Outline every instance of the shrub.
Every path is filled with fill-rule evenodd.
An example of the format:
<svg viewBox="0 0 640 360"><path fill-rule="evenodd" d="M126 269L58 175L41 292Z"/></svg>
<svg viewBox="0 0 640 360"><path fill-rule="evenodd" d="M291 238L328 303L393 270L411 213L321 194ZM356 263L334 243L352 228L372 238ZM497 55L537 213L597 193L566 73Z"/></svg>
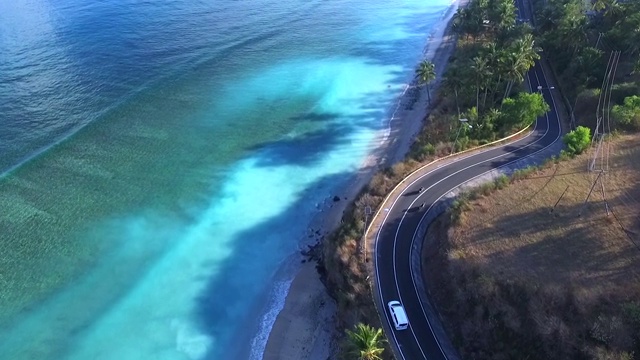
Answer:
<svg viewBox="0 0 640 360"><path fill-rule="evenodd" d="M509 177L503 174L504 175L500 175L497 179L494 180L496 190L497 189L502 189L506 187L509 183L510 182Z"/></svg>
<svg viewBox="0 0 640 360"><path fill-rule="evenodd" d="M591 139L591 133L589 128L582 126L578 126L576 129L570 132L563 137L563 141L567 147L567 152L571 155L576 155L581 153L590 145Z"/></svg>
<svg viewBox="0 0 640 360"><path fill-rule="evenodd" d="M514 172L511 176L511 182L513 182L524 179L525 178L530 174L538 170L538 167L534 166L528 166L528 167L514 171ZM546 166L548 162L553 161L553 157L549 159L547 159L545 164Z"/></svg>
<svg viewBox="0 0 640 360"><path fill-rule="evenodd" d="M640 96L634 96L625 97L623 105L615 105L612 110L613 117L618 124L625 128L636 131L640 129Z"/></svg>
<svg viewBox="0 0 640 360"><path fill-rule="evenodd" d="M409 170L405 163L403 162L399 162L394 165L393 165L391 169L391 173L394 178L401 178L408 174Z"/></svg>
<svg viewBox="0 0 640 360"><path fill-rule="evenodd" d="M386 196L389 191L390 191L394 184L392 184L390 180L382 173L378 173L372 179L368 186L368 191L374 196L382 197Z"/></svg>
<svg viewBox="0 0 640 360"><path fill-rule="evenodd" d="M502 110L499 114L496 119L499 123L503 133L507 133L515 129L520 129L529 126L534 123L537 118L545 114L550 108L541 95L537 93L520 93L514 98L508 98L503 101Z"/></svg>
<svg viewBox="0 0 640 360"><path fill-rule="evenodd" d="M428 143L422 147L422 154L427 155L434 155L436 150L434 145L430 143Z"/></svg>

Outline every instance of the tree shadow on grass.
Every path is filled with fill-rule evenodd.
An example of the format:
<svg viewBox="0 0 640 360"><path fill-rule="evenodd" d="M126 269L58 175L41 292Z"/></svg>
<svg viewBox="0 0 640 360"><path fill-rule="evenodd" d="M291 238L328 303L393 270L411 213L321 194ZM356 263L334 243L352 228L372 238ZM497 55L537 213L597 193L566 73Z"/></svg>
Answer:
<svg viewBox="0 0 640 360"><path fill-rule="evenodd" d="M488 269L515 276L532 277L543 283L565 286L577 280L585 287L592 278L617 284L629 281L631 273L637 274L640 269L640 251L619 232L613 219L605 217L603 203L597 201L584 208L582 204L568 205L559 205L552 214L550 208L542 208L532 212L510 215L501 218L490 227L486 227L478 230L468 236L468 242L459 248L474 252L473 248L485 254L482 258ZM519 240L519 246L512 243Z"/></svg>

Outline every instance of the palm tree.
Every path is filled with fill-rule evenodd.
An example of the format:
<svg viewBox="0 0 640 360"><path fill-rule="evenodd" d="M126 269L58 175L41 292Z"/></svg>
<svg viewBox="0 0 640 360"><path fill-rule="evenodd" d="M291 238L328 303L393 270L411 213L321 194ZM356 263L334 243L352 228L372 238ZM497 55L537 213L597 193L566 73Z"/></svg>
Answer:
<svg viewBox="0 0 640 360"><path fill-rule="evenodd" d="M640 58L638 58L638 60L634 63L633 68L631 74L640 74Z"/></svg>
<svg viewBox="0 0 640 360"><path fill-rule="evenodd" d="M489 89L489 83L497 76L496 88L492 91L492 98L497 91L499 84L501 80L502 72L502 59L503 53L501 49L499 48L495 42L490 42L485 49L485 53L484 57L487 59L489 68L494 70L488 76L485 80L485 90L483 100L483 109L486 105L487 94Z"/></svg>
<svg viewBox="0 0 640 360"><path fill-rule="evenodd" d="M592 4L592 9L596 11L604 11L604 15L607 17L612 16L616 17L622 14L623 10L621 5L619 4L617 0L597 0Z"/></svg>
<svg viewBox="0 0 640 360"><path fill-rule="evenodd" d="M479 97L481 85L485 83L487 78L491 76L491 72L489 66L488 61L485 57L477 56L472 59L473 63L471 66L475 73L476 83L476 109L478 109L478 113L480 111L479 104Z"/></svg>
<svg viewBox="0 0 640 360"><path fill-rule="evenodd" d="M355 328L355 331L346 330L346 333L349 339L351 346L353 349L351 352L358 360L382 360L380 356L384 350L381 344L385 341L382 337L382 329L369 326L362 323L358 323Z"/></svg>
<svg viewBox="0 0 640 360"><path fill-rule="evenodd" d="M443 79L443 87L446 91L450 91L454 93L456 106L458 115L458 118L460 118L460 108L459 104L458 93L461 89L464 84L462 75L458 66L451 66L447 71Z"/></svg>
<svg viewBox="0 0 640 360"><path fill-rule="evenodd" d="M600 11L606 9L608 1L606 0L595 0L592 5L592 9L596 11Z"/></svg>
<svg viewBox="0 0 640 360"><path fill-rule="evenodd" d="M535 63L540 57L538 53L538 49L535 45L533 36L530 34L526 34L525 36L517 40L510 49L509 53L505 59L506 71L506 78L509 80L503 99L509 95L515 82L520 82L524 80L524 75Z"/></svg>
<svg viewBox="0 0 640 360"><path fill-rule="evenodd" d="M527 70L534 65L535 61L539 59L540 57L538 53L541 50L535 44L534 38L532 34L525 34L523 37L518 39L513 46L513 51L521 57L523 62L523 66L527 67Z"/></svg>
<svg viewBox="0 0 640 360"><path fill-rule="evenodd" d="M427 87L427 91L429 104L431 104L431 101L429 87L429 83L434 80L436 76L435 69L435 65L431 61L427 60L423 60L419 65L416 71L417 76L419 84L425 84Z"/></svg>
<svg viewBox="0 0 640 360"><path fill-rule="evenodd" d="M470 3L468 7L459 8L455 16L453 26L457 33L464 34L467 39L470 35L473 38L474 44L480 35L484 26L483 22L486 11L485 7L487 0L478 0Z"/></svg>
<svg viewBox="0 0 640 360"><path fill-rule="evenodd" d="M489 17L490 25L493 29L495 33L500 30L508 29L512 28L515 24L516 20L516 8L514 2L510 0L499 0L493 2L491 10L489 12Z"/></svg>
<svg viewBox="0 0 640 360"><path fill-rule="evenodd" d="M507 98L510 93L515 82L521 83L524 79L524 72L529 69L525 66L525 62L523 57L516 53L512 52L507 55L505 59L505 68L506 70L505 77L508 81L503 97L503 101Z"/></svg>

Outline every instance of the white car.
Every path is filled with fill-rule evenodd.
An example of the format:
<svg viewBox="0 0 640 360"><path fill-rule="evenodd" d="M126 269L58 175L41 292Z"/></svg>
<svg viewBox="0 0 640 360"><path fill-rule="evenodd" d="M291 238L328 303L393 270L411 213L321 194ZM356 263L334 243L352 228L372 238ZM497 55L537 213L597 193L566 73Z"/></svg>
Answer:
<svg viewBox="0 0 640 360"><path fill-rule="evenodd" d="M407 329L408 325L408 319L404 308L399 301L390 301L388 304L389 310L396 330L402 330Z"/></svg>

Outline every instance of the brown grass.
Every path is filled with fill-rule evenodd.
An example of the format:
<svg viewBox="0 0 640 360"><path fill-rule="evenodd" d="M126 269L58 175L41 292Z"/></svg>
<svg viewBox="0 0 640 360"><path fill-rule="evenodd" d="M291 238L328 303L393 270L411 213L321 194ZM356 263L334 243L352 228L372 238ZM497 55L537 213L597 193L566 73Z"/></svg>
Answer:
<svg viewBox="0 0 640 360"><path fill-rule="evenodd" d="M428 236L440 238L439 246L432 246L425 258L427 281L463 358L555 358L626 359L634 351L639 355L640 297L640 135L625 135L615 139L611 144L610 171L601 176L609 209L608 216L600 181L585 202L597 175L586 171L590 153L534 171L506 188L466 203L455 217L457 225L448 227L451 215L441 217Z"/></svg>

